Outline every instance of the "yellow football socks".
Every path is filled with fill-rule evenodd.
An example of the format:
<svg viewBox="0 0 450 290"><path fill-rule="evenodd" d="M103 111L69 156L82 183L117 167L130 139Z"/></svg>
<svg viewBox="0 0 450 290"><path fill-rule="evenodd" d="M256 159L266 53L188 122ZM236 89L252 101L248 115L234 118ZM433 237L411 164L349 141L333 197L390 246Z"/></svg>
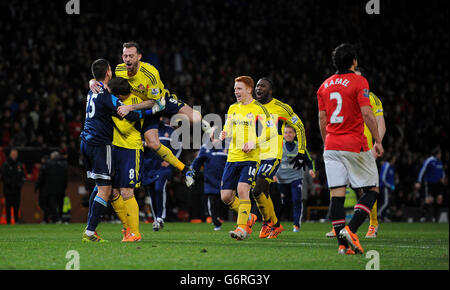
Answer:
<svg viewBox="0 0 450 290"><path fill-rule="evenodd" d="M271 214L270 207L271 199L270 201L264 193L262 193L257 197L255 197L255 201L260 213L261 213L263 221L267 221L271 218ZM273 204L272 207L273 209Z"/></svg>
<svg viewBox="0 0 450 290"><path fill-rule="evenodd" d="M121 195L119 193L118 196L112 200L111 199L111 204L118 217L122 223L125 229L129 227L127 216L127 210L125 206L124 201Z"/></svg>
<svg viewBox="0 0 450 290"><path fill-rule="evenodd" d="M124 202L127 212L128 223L130 228L130 230L133 234L138 235L139 235L139 207L137 202L134 196L132 197L124 200Z"/></svg>
<svg viewBox="0 0 450 290"><path fill-rule="evenodd" d="M377 202L376 200L372 208L370 215L370 225L377 227L378 226L377 209Z"/></svg>
<svg viewBox="0 0 450 290"><path fill-rule="evenodd" d="M269 199L268 200L267 204L269 208L268 210L271 221L273 224L277 224L278 220L278 219L275 212L273 202L271 199L270 194L267 199Z"/></svg>
<svg viewBox="0 0 450 290"><path fill-rule="evenodd" d="M185 167L184 163L181 162L172 152L169 148L161 144L161 146L154 152L159 156L165 161L176 168L180 171L182 171Z"/></svg>
<svg viewBox="0 0 450 290"><path fill-rule="evenodd" d="M251 212L251 201L249 200L240 200L240 204L238 210L238 215L237 222L238 226L244 229L246 229L248 219Z"/></svg>
<svg viewBox="0 0 450 290"><path fill-rule="evenodd" d="M237 213L238 213L238 211L240 204L240 199L236 196L234 196L233 201L231 203L227 204L231 210L232 210Z"/></svg>

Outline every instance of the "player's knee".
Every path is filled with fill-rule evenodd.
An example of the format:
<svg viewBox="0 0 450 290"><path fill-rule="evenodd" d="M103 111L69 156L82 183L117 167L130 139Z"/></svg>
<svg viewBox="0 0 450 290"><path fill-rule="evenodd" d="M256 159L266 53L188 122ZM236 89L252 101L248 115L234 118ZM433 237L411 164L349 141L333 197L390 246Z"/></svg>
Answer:
<svg viewBox="0 0 450 290"><path fill-rule="evenodd" d="M125 189L121 189L121 194L123 199L126 200L130 199L134 197L134 192L132 188L127 188Z"/></svg>
<svg viewBox="0 0 450 290"><path fill-rule="evenodd" d="M158 131L158 129L152 128L147 130L146 130L144 134L145 142L145 146L153 150L158 150L161 144L159 140Z"/></svg>
<svg viewBox="0 0 450 290"><path fill-rule="evenodd" d="M112 195L111 199L114 200L115 200L119 197L120 193L117 189L113 189Z"/></svg>
<svg viewBox="0 0 450 290"><path fill-rule="evenodd" d="M251 185L247 183L243 182L239 182L237 189L238 197L241 199L248 199L250 198L249 194L250 196Z"/></svg>
<svg viewBox="0 0 450 290"><path fill-rule="evenodd" d="M221 191L221 192L220 196L223 203L227 205L228 205L233 201L233 197L232 193L230 193L226 191Z"/></svg>
<svg viewBox="0 0 450 290"><path fill-rule="evenodd" d="M159 149L161 145L161 144L158 138L153 138L149 140L146 140L147 147L155 151Z"/></svg>
<svg viewBox="0 0 450 290"><path fill-rule="evenodd" d="M103 200L108 201L110 198L112 193L111 186L112 185L104 185L102 186L98 186L98 191L97 196L101 197Z"/></svg>
<svg viewBox="0 0 450 290"><path fill-rule="evenodd" d="M193 110L192 119L192 123L198 123L202 122L202 116L200 112L196 110Z"/></svg>

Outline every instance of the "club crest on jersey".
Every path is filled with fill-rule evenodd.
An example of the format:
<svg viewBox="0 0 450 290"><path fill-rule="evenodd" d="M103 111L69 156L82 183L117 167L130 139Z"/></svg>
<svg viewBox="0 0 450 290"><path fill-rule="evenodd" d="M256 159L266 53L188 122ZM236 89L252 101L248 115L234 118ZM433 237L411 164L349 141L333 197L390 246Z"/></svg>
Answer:
<svg viewBox="0 0 450 290"><path fill-rule="evenodd" d="M294 124L300 119L296 116L294 116L291 118L291 122Z"/></svg>
<svg viewBox="0 0 450 290"><path fill-rule="evenodd" d="M268 125L266 126L270 128L274 126L274 124L273 120L270 120L265 123Z"/></svg>
<svg viewBox="0 0 450 290"><path fill-rule="evenodd" d="M249 119L253 119L254 117L252 113L248 113L246 117Z"/></svg>
<svg viewBox="0 0 450 290"><path fill-rule="evenodd" d="M139 83L138 88L143 91L145 90L145 89L144 85L140 84Z"/></svg>

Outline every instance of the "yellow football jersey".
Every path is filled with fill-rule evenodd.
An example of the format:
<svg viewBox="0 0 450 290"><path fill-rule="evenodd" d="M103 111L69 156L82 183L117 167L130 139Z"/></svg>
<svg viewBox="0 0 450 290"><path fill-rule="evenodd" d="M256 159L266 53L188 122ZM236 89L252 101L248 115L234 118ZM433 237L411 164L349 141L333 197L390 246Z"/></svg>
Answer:
<svg viewBox="0 0 450 290"><path fill-rule="evenodd" d="M112 144L119 147L130 149L139 149L143 150L143 144L141 134L141 130L143 123L143 119L133 122L131 122L125 119L120 119L116 117L112 117L114 123L113 142ZM142 99L135 95L131 94L123 103L126 105L137 104L143 101Z"/></svg>
<svg viewBox="0 0 450 290"><path fill-rule="evenodd" d="M132 77L128 76L128 71L127 71L125 63L120 64L116 66L115 73L116 77L120 77L124 78L128 80L131 86L132 93L144 100L154 99L157 100L164 96L166 91L160 77L158 70L152 65L148 63L140 61L138 70L136 74Z"/></svg>
<svg viewBox="0 0 450 290"><path fill-rule="evenodd" d="M383 108L382 103L378 97L370 91L369 95L370 103L372 107L373 112L375 116L383 116ZM364 124L364 135L366 136L368 144L369 149L373 148L373 140L372 135L366 124Z"/></svg>
<svg viewBox="0 0 450 290"><path fill-rule="evenodd" d="M289 105L274 98L268 103L263 105L269 112L273 118L278 132L276 136L268 141L263 143L260 145L261 155L261 160L276 158L281 160L283 151L283 137L285 125L288 124L294 128L297 134L298 144L298 152L304 154L306 149L306 138L304 126L300 118L293 111Z"/></svg>
<svg viewBox="0 0 450 290"><path fill-rule="evenodd" d="M274 127L274 122L266 108L256 100L252 100L252 102L246 105L239 102L235 103L229 107L225 124L223 129L227 134L227 136L232 138L229 146L227 162L260 161L260 152L259 145L262 141L269 140L273 134L271 132ZM251 141L256 142L256 148L247 154L242 151L244 144ZM259 137L257 131L260 131ZM261 128L257 128L257 126L261 126Z"/></svg>

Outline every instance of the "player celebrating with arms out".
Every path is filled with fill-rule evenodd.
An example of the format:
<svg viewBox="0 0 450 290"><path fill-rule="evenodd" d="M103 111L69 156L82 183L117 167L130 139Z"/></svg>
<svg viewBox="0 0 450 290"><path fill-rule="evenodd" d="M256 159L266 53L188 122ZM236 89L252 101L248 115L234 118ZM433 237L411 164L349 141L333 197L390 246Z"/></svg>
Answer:
<svg viewBox="0 0 450 290"><path fill-rule="evenodd" d="M174 155L170 149L160 143L158 136L159 121L161 116L171 117L176 114L180 114L185 116L193 123L198 123L202 121L201 114L194 110L165 89L160 77L158 70L151 64L141 61L142 53L140 46L135 42L127 42L123 44L122 64L117 65L115 72L116 76L127 79L131 86L131 91L143 100L141 103L122 106L118 109L118 114L123 117L133 110L152 109L147 111L142 129L146 144L149 148L153 150L165 161L172 165L186 175L186 182L188 186L192 185L194 179L188 174L189 168L184 164ZM90 86L91 90L95 90L97 85L96 81L91 81Z"/></svg>
<svg viewBox="0 0 450 290"><path fill-rule="evenodd" d="M339 244L338 253L345 254L364 253L363 249L359 242L356 232L369 214L371 209L379 194L378 186L379 182L377 166L373 155L368 146L367 139L364 133L364 123L368 126L375 142L373 147L376 157L382 156L384 152L375 117L372 111L369 98L369 86L367 80L363 77L355 74L355 69L358 64L356 50L352 44L342 44L335 49L332 54L333 63L338 71L322 83L317 93L319 116L319 125L324 146L324 159L328 185L331 195L330 211L332 222ZM354 214L348 225L345 225L345 215L344 204L346 187L349 183L355 189L362 188L364 193L358 201L354 208Z"/></svg>
<svg viewBox="0 0 450 290"><path fill-rule="evenodd" d="M221 200L233 210L238 213L237 224L236 230L229 233L231 237L238 240L242 240L248 237L252 232L251 228L256 221L256 215L250 213L251 209L250 193L250 189L255 177L260 159L260 154L259 145L276 135L272 118L267 110L264 106L254 99L252 93L254 85L253 79L248 76L240 76L235 79L234 90L237 102L230 106L227 114L227 118L223 130L220 135L220 139L231 138L229 148L227 160L222 177L221 186ZM237 187L238 198L235 195L235 191Z"/></svg>

